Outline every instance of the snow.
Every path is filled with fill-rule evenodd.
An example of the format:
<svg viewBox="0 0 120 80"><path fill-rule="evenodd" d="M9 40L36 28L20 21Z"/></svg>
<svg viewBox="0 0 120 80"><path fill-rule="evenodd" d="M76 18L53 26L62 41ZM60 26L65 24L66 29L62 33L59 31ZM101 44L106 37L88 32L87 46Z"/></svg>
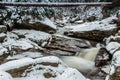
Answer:
<svg viewBox="0 0 120 80"><path fill-rule="evenodd" d="M120 44L117 42L110 42L106 47L107 50L112 54L118 49L120 48Z"/></svg>
<svg viewBox="0 0 120 80"><path fill-rule="evenodd" d="M0 33L0 37L5 37L7 35L4 33Z"/></svg>
<svg viewBox="0 0 120 80"><path fill-rule="evenodd" d="M87 80L80 72L75 69L71 68L67 68L64 72L59 78L58 80Z"/></svg>
<svg viewBox="0 0 120 80"><path fill-rule="evenodd" d="M54 26L54 24L50 19L46 18L42 21L41 22L51 27L56 30L57 28L55 24Z"/></svg>
<svg viewBox="0 0 120 80"><path fill-rule="evenodd" d="M116 51L118 52L115 52L113 56L112 63L114 66L120 66L120 51Z"/></svg>
<svg viewBox="0 0 120 80"><path fill-rule="evenodd" d="M0 56L1 56L6 53L8 53L8 50L2 46L0 46Z"/></svg>
<svg viewBox="0 0 120 80"><path fill-rule="evenodd" d="M9 50L14 49L20 49L24 50L33 49L43 49L37 45L37 44L27 39L21 39L17 40L13 39L8 39L6 42L2 43L2 46L9 48Z"/></svg>
<svg viewBox="0 0 120 80"><path fill-rule="evenodd" d="M21 35L25 36L25 38L35 41L45 42L49 40L49 39L53 37L49 34L41 31L29 30L14 30L12 31L14 34Z"/></svg>
<svg viewBox="0 0 120 80"><path fill-rule="evenodd" d="M64 27L69 28L72 30L69 30L75 32L78 31L88 31L97 30L104 31L114 29L116 28L116 24L108 24L111 22L113 21L111 20L118 19L114 16L111 17L106 19L105 19L101 21L99 21L89 22L77 25L73 26L66 26Z"/></svg>
<svg viewBox="0 0 120 80"><path fill-rule="evenodd" d="M106 44L110 43L111 40L114 40L118 38L119 40L120 36L117 35L115 36L112 35L106 39Z"/></svg>
<svg viewBox="0 0 120 80"><path fill-rule="evenodd" d="M13 79L10 74L9 74L6 72L0 71L0 80L13 80Z"/></svg>
<svg viewBox="0 0 120 80"><path fill-rule="evenodd" d="M10 56L6 59L9 60L19 59L27 57L34 58L38 58L43 56L42 53L38 52L26 52L12 56Z"/></svg>
<svg viewBox="0 0 120 80"><path fill-rule="evenodd" d="M7 36L5 40L12 40L10 39L14 40L18 40L19 39L18 35L15 34L11 32L7 32L7 35L5 36Z"/></svg>
<svg viewBox="0 0 120 80"><path fill-rule="evenodd" d="M22 59L10 61L1 65L0 66L0 70L5 71L13 69L18 68L22 66L28 65L32 63L33 63L34 60L30 58L24 58Z"/></svg>
<svg viewBox="0 0 120 80"><path fill-rule="evenodd" d="M6 26L4 25L0 25L0 28L6 28Z"/></svg>
<svg viewBox="0 0 120 80"><path fill-rule="evenodd" d="M32 79L39 80L66 80L64 79L69 80L87 80L80 72L75 69L71 68L70 68L65 64L58 58L54 56L49 56L40 58L37 59L25 58L17 60L10 61L5 63L1 65L0 64L0 69L1 71L5 71L18 68L31 64L33 64L36 66L31 67L30 71L32 71L28 73L26 72L30 70L28 69L23 73L23 75L27 74L27 76L26 77L14 78L14 80L34 80ZM41 62L57 63L58 65L57 67L49 65L43 65L39 63L43 63ZM45 72L49 73L48 72L50 73L54 75L56 75L56 77L46 78L44 77L44 73L47 73ZM39 68L43 68L41 69L39 71Z"/></svg>

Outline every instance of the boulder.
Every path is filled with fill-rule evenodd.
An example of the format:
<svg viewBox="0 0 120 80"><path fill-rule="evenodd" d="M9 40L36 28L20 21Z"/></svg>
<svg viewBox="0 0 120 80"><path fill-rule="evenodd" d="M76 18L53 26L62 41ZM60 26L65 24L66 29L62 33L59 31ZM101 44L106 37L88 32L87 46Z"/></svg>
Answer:
<svg viewBox="0 0 120 80"><path fill-rule="evenodd" d="M0 46L0 64L3 63L4 60L10 55L8 49L7 49L2 46Z"/></svg>
<svg viewBox="0 0 120 80"><path fill-rule="evenodd" d="M72 30L67 31L64 33L65 35L74 37L81 38L89 39L99 41L103 41L104 38L114 34L117 33L118 28L117 25L112 22L112 21L117 19L117 17L109 17L111 18L104 19L101 21L96 21L87 23L79 24L81 25L70 26L66 26L66 28L70 28Z"/></svg>
<svg viewBox="0 0 120 80"><path fill-rule="evenodd" d="M105 65L109 65L111 60L112 60L112 55L104 48L100 48L100 49L95 59L95 66L97 67L101 67Z"/></svg>
<svg viewBox="0 0 120 80"><path fill-rule="evenodd" d="M38 44L38 45L43 47L45 44L49 43L49 41L52 37L51 34L46 33L41 31L31 30L13 30L12 33L16 34L20 39L23 38L29 39L30 40Z"/></svg>
<svg viewBox="0 0 120 80"><path fill-rule="evenodd" d="M0 80L13 80L12 76L8 73L3 71L0 71Z"/></svg>
<svg viewBox="0 0 120 80"><path fill-rule="evenodd" d="M81 50L81 48L87 48L91 47L91 43L90 45L89 41L85 40L72 38L60 35L56 34L52 35L52 38L50 42L48 42L50 43L46 45L45 48L47 48L47 51L52 54L57 55L73 55L77 52L80 52Z"/></svg>
<svg viewBox="0 0 120 80"><path fill-rule="evenodd" d="M28 16L24 16L25 18L22 19L21 21L18 21L15 23L14 28L17 28L17 29L35 29L35 30L44 31L44 32L53 33L56 32L56 30L57 29L56 26L54 24L50 19L46 18L42 20L39 20L39 19L35 19L33 17L28 15ZM29 16L29 17L28 16Z"/></svg>
<svg viewBox="0 0 120 80"><path fill-rule="evenodd" d="M116 42L110 42L110 43L106 45L107 52L108 50L109 52L109 53L113 55L116 51L120 50L120 43Z"/></svg>
<svg viewBox="0 0 120 80"><path fill-rule="evenodd" d="M33 51L31 52L37 51L38 51L38 52L42 50L42 48L35 43L27 39L21 39L17 40L11 39L9 39L3 43L2 42L2 46L6 47L6 49L7 47L11 55L19 54L19 53L27 51Z"/></svg>
<svg viewBox="0 0 120 80"><path fill-rule="evenodd" d="M120 74L119 76L120 72L120 51L118 51L114 53L111 65L110 70L109 76L109 80L119 80L120 78Z"/></svg>
<svg viewBox="0 0 120 80"><path fill-rule="evenodd" d="M12 75L12 77L33 77L34 74L34 78L40 77L44 77L45 78L41 80L45 80L50 78L54 78L58 77L61 73L63 73L66 68L68 68L67 65L62 62L59 58L52 56L46 56L48 57L36 58L38 59L25 58L17 60L10 61L1 65L0 66L0 70L5 71L6 71Z"/></svg>
<svg viewBox="0 0 120 80"><path fill-rule="evenodd" d="M119 35L117 36L111 36L105 39L106 45L110 43L111 42L116 42L120 43L120 36Z"/></svg>

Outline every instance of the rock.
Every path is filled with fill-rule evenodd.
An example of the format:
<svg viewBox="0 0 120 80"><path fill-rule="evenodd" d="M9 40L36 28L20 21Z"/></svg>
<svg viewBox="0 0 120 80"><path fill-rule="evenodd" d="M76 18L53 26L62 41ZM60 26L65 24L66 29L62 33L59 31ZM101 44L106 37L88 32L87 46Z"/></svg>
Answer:
<svg viewBox="0 0 120 80"><path fill-rule="evenodd" d="M96 19L96 17L95 16L91 16L88 18L87 19L88 22L95 21Z"/></svg>
<svg viewBox="0 0 120 80"><path fill-rule="evenodd" d="M44 47L45 44L49 43L49 40L53 37L49 34L41 31L31 30L13 30L12 33L16 34L16 36L17 34L20 39L22 38L26 38L36 43L40 46ZM31 32L32 32L32 33L31 34ZM43 46L43 44L44 44L44 45Z"/></svg>
<svg viewBox="0 0 120 80"><path fill-rule="evenodd" d="M120 36L111 36L109 37L105 40L107 45L108 44L111 42L116 42L120 43Z"/></svg>
<svg viewBox="0 0 120 80"><path fill-rule="evenodd" d="M38 58L43 57L44 54L40 52L22 52L24 53L16 54L17 55L7 57L6 61L16 60L19 59L28 57L31 58L35 59Z"/></svg>
<svg viewBox="0 0 120 80"><path fill-rule="evenodd" d="M7 31L7 27L3 25L0 25L0 33L6 33Z"/></svg>
<svg viewBox="0 0 120 80"><path fill-rule="evenodd" d="M27 51L33 51L31 52L37 51L38 51L38 52L42 50L42 48L35 43L27 39L20 39L18 40L10 39L8 40L2 44L4 47L8 48L9 51L11 55L19 54L19 53Z"/></svg>
<svg viewBox="0 0 120 80"><path fill-rule="evenodd" d="M118 18L117 22L119 27L120 27L120 9L117 14L117 18Z"/></svg>
<svg viewBox="0 0 120 80"><path fill-rule="evenodd" d="M118 51L114 53L111 65L110 70L109 76L110 74L109 79L110 80L119 80L120 78L120 74L119 76L120 72L120 51Z"/></svg>
<svg viewBox="0 0 120 80"><path fill-rule="evenodd" d="M99 67L110 64L110 62L112 59L112 55L104 48L100 48L100 49L95 59L95 66L98 67Z"/></svg>
<svg viewBox="0 0 120 80"><path fill-rule="evenodd" d="M6 34L4 33L0 33L0 43L2 43L6 37Z"/></svg>
<svg viewBox="0 0 120 80"><path fill-rule="evenodd" d="M56 35L52 35L52 38L49 44L48 44L44 47L47 48L47 51L48 49L51 54L60 55L72 55L76 53L76 52L80 52L81 50L81 48L88 48L92 46L90 45L89 41L85 40L72 38L60 35L54 34ZM62 52L64 53L61 53Z"/></svg>
<svg viewBox="0 0 120 80"><path fill-rule="evenodd" d="M113 55L116 51L120 50L120 43L116 42L110 42L110 43L106 45L106 46L107 51L111 52L109 53Z"/></svg>
<svg viewBox="0 0 120 80"><path fill-rule="evenodd" d="M33 29L46 32L51 33L52 31L52 33L56 32L56 27L53 23L52 21L51 21L47 18L46 18L43 20L36 19L38 20L32 18L34 17L31 16L27 17L26 15L27 18L23 19L22 22L19 23L19 20L14 26L14 28L21 29ZM29 19L29 17L30 17L30 18Z"/></svg>
<svg viewBox="0 0 120 80"><path fill-rule="evenodd" d="M8 73L6 72L0 71L0 80L13 80L12 76Z"/></svg>
<svg viewBox="0 0 120 80"><path fill-rule="evenodd" d="M109 18L104 19L101 21L97 21L86 23L80 25L72 26L67 26L65 27L72 29L70 30L65 32L64 34L68 36L74 37L81 38L89 39L99 41L103 41L104 38L114 34L117 33L118 27L117 29L117 25L112 23L113 20L118 19L115 17L111 17Z"/></svg>
<svg viewBox="0 0 120 80"><path fill-rule="evenodd" d="M64 72L58 79L59 80L87 80L87 78L85 77L79 72L75 69L71 68L67 68ZM71 76L72 75L74 76Z"/></svg>
<svg viewBox="0 0 120 80"><path fill-rule="evenodd" d="M3 63L4 60L10 55L7 49L2 46L0 46L0 64Z"/></svg>
<svg viewBox="0 0 120 80"><path fill-rule="evenodd" d="M4 71L6 71L11 74L14 78L17 77L32 77L34 74L34 78L37 78L41 76L45 78L41 80L45 80L51 78L55 78L62 74L66 68L68 68L61 60L56 57L52 56L46 56L48 57L36 58L38 59L25 58L17 60L10 61L1 65L0 64L0 69ZM12 65L9 65L10 64Z"/></svg>

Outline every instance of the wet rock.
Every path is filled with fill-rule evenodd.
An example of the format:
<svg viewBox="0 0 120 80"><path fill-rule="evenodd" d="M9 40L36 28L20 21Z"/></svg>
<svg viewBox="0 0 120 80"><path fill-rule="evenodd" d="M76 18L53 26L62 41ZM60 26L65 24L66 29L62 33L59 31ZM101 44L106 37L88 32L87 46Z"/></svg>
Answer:
<svg viewBox="0 0 120 80"><path fill-rule="evenodd" d="M6 37L6 34L4 33L0 33L0 43L3 42Z"/></svg>
<svg viewBox="0 0 120 80"><path fill-rule="evenodd" d="M7 27L3 25L0 25L0 33L6 33L7 31Z"/></svg>
<svg viewBox="0 0 120 80"><path fill-rule="evenodd" d="M95 59L95 66L98 67L99 67L110 64L110 62L112 59L112 55L104 48L100 48L100 49Z"/></svg>
<svg viewBox="0 0 120 80"><path fill-rule="evenodd" d="M120 9L117 14L117 19L118 17L117 23L120 29Z"/></svg>
<svg viewBox="0 0 120 80"><path fill-rule="evenodd" d="M96 17L94 16L92 16L88 18L87 19L88 22L95 21L96 19Z"/></svg>
<svg viewBox="0 0 120 80"><path fill-rule="evenodd" d="M48 50L53 54L57 54L55 53L62 55L64 54L61 54L61 52L65 53L65 55L71 55L77 53L75 52L80 52L81 50L81 48L88 48L92 46L90 45L89 41L78 39L68 37L60 35L54 34L56 35L52 35L52 38L49 44L48 44L44 47L48 49L46 50Z"/></svg>

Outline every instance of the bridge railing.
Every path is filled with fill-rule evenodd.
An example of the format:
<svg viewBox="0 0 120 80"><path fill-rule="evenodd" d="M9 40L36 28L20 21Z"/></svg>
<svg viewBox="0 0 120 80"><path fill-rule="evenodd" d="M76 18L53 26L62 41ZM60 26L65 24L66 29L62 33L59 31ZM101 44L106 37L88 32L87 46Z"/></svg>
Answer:
<svg viewBox="0 0 120 80"><path fill-rule="evenodd" d="M112 2L96 2L82 3L34 3L26 2L28 3L24 2L0 2L0 6L24 6L22 7L27 6L40 7L71 7L84 6L105 6L109 7L109 5L112 5Z"/></svg>

